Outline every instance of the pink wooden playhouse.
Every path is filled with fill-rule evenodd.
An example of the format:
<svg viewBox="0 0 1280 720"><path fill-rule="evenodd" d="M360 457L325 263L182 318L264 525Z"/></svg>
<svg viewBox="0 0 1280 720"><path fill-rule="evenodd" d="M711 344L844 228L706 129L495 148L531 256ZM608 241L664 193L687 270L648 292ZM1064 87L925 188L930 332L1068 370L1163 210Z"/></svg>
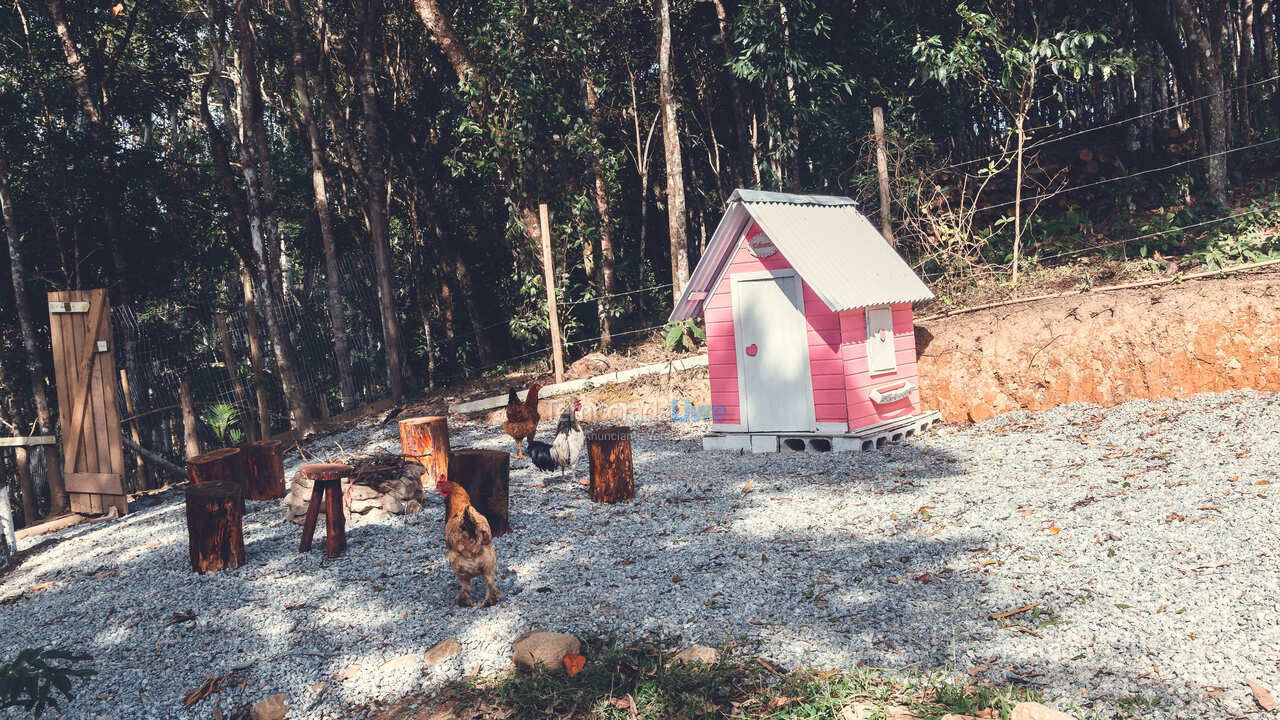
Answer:
<svg viewBox="0 0 1280 720"><path fill-rule="evenodd" d="M912 304L934 296L848 198L737 190L670 318L671 322L702 316L706 324L713 424L703 443L706 449L737 449L770 452L783 448L826 450L868 449L920 432L939 420L938 413L920 411Z"/></svg>

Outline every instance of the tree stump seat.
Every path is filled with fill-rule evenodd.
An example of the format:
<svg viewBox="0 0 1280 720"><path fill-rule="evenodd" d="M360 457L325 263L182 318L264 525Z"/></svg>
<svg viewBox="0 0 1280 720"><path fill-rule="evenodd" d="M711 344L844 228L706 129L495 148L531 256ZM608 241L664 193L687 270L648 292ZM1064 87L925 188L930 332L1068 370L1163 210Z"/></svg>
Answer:
<svg viewBox="0 0 1280 720"><path fill-rule="evenodd" d="M634 483L630 428L625 426L597 428L587 433L585 439L589 459L590 475L589 495L592 501L609 503L632 500L634 496Z"/></svg>
<svg viewBox="0 0 1280 720"><path fill-rule="evenodd" d="M299 469L298 473L314 482L312 493L304 523L299 552L310 551L322 501L324 503L326 518L326 555L331 558L338 557L346 550L345 521L342 485L342 480L353 476L354 468L348 465L332 463L308 464Z"/></svg>
<svg viewBox="0 0 1280 720"><path fill-rule="evenodd" d="M189 486L185 493L190 561L193 570L202 573L234 569L243 565L245 554L243 539L243 495L239 485L231 482L206 482Z"/></svg>

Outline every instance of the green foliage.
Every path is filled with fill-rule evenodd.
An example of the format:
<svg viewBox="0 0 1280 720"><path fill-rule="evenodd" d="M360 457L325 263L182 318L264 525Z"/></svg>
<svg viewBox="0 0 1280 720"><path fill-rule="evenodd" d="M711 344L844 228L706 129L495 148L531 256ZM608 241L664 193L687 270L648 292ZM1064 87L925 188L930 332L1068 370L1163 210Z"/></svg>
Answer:
<svg viewBox="0 0 1280 720"><path fill-rule="evenodd" d="M530 673L510 672L464 681L445 689L438 700L460 714L521 720L550 717L588 717L600 720L758 718L777 720L809 720L847 716L887 718L895 707L907 707L915 717L933 719L949 714L977 715L990 708L1006 720L1017 703L1043 700L1036 691L1015 686L984 686L955 682L953 672L909 670L891 673L876 668L784 672L751 656L722 651L716 663L670 664L673 643L663 641L625 644L605 639L589 639L584 645L585 667L572 678L557 668Z"/></svg>
<svg viewBox="0 0 1280 720"><path fill-rule="evenodd" d="M48 709L58 709L59 703L58 692L65 700L73 699L72 682L73 678L86 678L97 674L94 670L74 667L74 663L92 659L87 655L75 654L53 648L28 648L20 651L11 663L0 665L0 708L18 707L30 712L38 719Z"/></svg>
<svg viewBox="0 0 1280 720"><path fill-rule="evenodd" d="M1272 204L1265 206L1255 204L1251 213L1244 215L1229 227L1221 228L1212 233L1199 250L1189 254L1188 258L1203 264L1210 269L1218 269L1238 264L1258 262L1280 258L1280 209Z"/></svg>
<svg viewBox="0 0 1280 720"><path fill-rule="evenodd" d="M201 419L224 447L232 447L240 444L244 438L242 430L236 426L240 419L240 412L234 405L223 403L207 406Z"/></svg>
<svg viewBox="0 0 1280 720"><path fill-rule="evenodd" d="M663 344L667 349L686 352L696 350L699 344L706 340L706 333L693 319L668 323L663 334Z"/></svg>

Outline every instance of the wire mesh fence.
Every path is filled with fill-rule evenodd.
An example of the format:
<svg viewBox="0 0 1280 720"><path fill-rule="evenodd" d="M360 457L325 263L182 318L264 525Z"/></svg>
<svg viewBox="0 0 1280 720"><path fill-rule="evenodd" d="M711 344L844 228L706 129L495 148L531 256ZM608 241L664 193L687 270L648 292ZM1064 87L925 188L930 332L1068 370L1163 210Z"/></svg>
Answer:
<svg viewBox="0 0 1280 720"><path fill-rule="evenodd" d="M266 409L265 426L272 433L290 429L290 417L275 354L269 342L260 308L252 318L246 307L230 308L165 305L112 308L112 323L121 384L120 400L127 438L179 464L187 454L181 408L181 385L188 385L197 415L205 415L215 404L236 407L238 420L233 427L246 438L257 437L259 394ZM301 394L322 420L342 410L339 378L321 272L301 274L299 283L287 292L278 313L289 338L285 350L291 354ZM339 260L340 289L357 403L365 403L384 396L387 390L385 353L375 290L364 267L367 259L357 256ZM134 492L156 484L139 465L131 465L125 488ZM228 441L215 435L212 424L201 421L196 433L206 450Z"/></svg>

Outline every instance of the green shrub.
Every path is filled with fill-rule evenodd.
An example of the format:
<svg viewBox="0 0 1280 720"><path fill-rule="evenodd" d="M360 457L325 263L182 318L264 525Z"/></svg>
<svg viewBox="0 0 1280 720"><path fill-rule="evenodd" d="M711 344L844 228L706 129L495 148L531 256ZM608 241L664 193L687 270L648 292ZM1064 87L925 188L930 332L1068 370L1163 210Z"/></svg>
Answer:
<svg viewBox="0 0 1280 720"><path fill-rule="evenodd" d="M58 699L54 691L60 692L65 699L73 699L72 678L84 678L97 674L92 670L72 667L72 663L89 660L91 656L75 654L52 648L28 648L20 651L12 663L0 666L0 708L19 707L31 712L35 718L39 718L47 708L59 708Z"/></svg>

